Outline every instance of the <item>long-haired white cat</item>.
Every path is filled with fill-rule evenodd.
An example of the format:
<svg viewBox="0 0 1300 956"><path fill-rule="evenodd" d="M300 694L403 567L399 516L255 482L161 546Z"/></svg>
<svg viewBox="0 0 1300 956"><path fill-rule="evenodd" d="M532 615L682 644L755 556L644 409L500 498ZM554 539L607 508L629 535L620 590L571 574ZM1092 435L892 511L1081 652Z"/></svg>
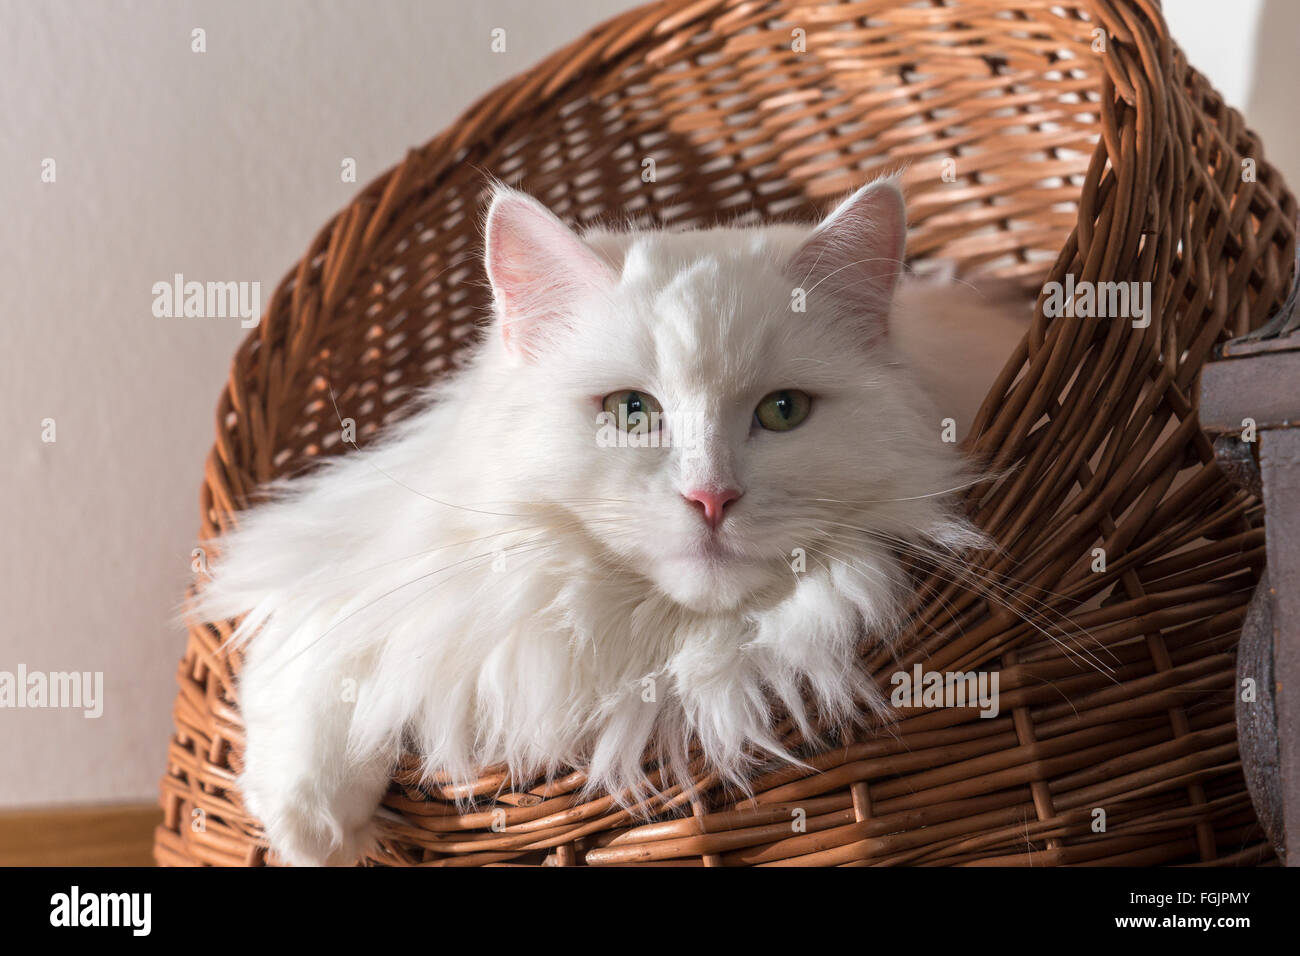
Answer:
<svg viewBox="0 0 1300 956"><path fill-rule="evenodd" d="M295 865L351 861L363 852L395 758L406 747L454 782L473 781L482 766L505 765L516 784L547 778L571 767L586 769L590 783L630 802L653 790L642 757L657 756L659 787L689 783L692 760L742 788L758 760L793 759L772 731L776 713L785 713L813 740L815 726L844 727L883 703L858 663L863 638L886 640L898 625L903 577L896 549L910 542L952 550L981 543L947 495L968 480L952 443L941 441L944 395L926 394L936 369L911 369L889 324L905 243L904 201L891 180L862 187L818 226L574 233L535 199L497 187L486 220L486 263L496 311L473 362L432 390L425 405L374 446L329 462L240 517L239 530L225 537L196 610L206 621L245 615L236 639L249 641L238 692L248 743L240 787L277 853Z"/></svg>

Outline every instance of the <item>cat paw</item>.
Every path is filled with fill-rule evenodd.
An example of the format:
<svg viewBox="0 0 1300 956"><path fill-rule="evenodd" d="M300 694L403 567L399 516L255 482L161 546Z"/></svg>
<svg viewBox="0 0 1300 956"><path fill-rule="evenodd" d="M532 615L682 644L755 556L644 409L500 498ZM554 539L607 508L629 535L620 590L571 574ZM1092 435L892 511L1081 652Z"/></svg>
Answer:
<svg viewBox="0 0 1300 956"><path fill-rule="evenodd" d="M305 808L295 808L280 817L275 826L267 828L268 841L278 857L293 866L341 866L355 864L374 843L373 830L368 819L362 823L350 825L326 813Z"/></svg>
<svg viewBox="0 0 1300 956"><path fill-rule="evenodd" d="M294 866L350 865L355 863L375 844L375 833L372 821L374 807L346 797L325 802L310 786L299 786L278 797L244 785L245 804L261 823L270 848L280 860Z"/></svg>

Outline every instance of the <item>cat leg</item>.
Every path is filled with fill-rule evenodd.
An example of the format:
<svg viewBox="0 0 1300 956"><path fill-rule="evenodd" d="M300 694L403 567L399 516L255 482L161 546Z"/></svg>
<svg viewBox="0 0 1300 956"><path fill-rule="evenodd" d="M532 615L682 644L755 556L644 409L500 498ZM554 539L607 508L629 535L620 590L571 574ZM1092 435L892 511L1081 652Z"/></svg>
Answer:
<svg viewBox="0 0 1300 956"><path fill-rule="evenodd" d="M282 635L263 633L254 640L238 684L246 731L245 768L238 781L248 809L261 821L271 848L283 859L295 866L354 863L373 843L373 815L386 789L395 752L388 749L358 754L349 742L357 691L366 681L366 668L356 659L322 659L316 648L300 640L274 640Z"/></svg>

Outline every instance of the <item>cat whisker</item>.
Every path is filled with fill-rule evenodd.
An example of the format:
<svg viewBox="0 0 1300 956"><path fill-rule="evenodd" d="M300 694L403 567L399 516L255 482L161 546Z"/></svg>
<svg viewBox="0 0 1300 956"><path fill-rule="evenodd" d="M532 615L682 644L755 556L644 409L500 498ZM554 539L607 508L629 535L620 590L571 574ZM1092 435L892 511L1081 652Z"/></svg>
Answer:
<svg viewBox="0 0 1300 956"><path fill-rule="evenodd" d="M1051 640L1066 653L1075 655L1100 672L1109 675L1113 674L1113 669L1083 645L1082 639L1090 639L1097 643L1091 634L1052 606L1029 596L1026 590L1017 590L1000 581L977 579L970 568L937 553L902 539L892 539L891 543L903 550L909 550L939 570L953 574L950 583L974 590L986 600L1015 614L1020 620ZM1053 615L1062 622L1071 626L1079 636L1074 638L1077 646L1071 647L1066 640L1072 636L1065 628L1051 621ZM1117 664L1120 659L1108 648L1100 645ZM1017 609L1020 605L1035 613L1032 617ZM1049 626L1059 630L1059 638L1049 630Z"/></svg>
<svg viewBox="0 0 1300 956"><path fill-rule="evenodd" d="M869 504L884 504L923 500L942 497L977 486L985 482L997 480L999 476L981 475L948 488L917 495L871 499L844 499L825 497L818 497L805 499L812 502L854 506Z"/></svg>
<svg viewBox="0 0 1300 956"><path fill-rule="evenodd" d="M812 287L806 290L809 295L820 284L838 273L854 266L877 262L885 262L900 267L904 264L902 260L890 257L868 257L841 265L820 278ZM806 276L804 282L809 278Z"/></svg>

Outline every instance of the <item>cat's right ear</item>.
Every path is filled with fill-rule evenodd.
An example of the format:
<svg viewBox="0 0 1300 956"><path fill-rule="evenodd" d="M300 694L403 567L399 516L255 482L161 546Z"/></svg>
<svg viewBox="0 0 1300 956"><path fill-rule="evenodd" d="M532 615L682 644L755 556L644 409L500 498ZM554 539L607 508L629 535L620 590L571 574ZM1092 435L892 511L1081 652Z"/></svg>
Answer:
<svg viewBox="0 0 1300 956"><path fill-rule="evenodd" d="M611 289L617 278L610 266L544 205L528 195L503 185L495 188L486 220L485 268L493 292L498 323L508 350L532 361L544 347L547 338L570 321L576 307L584 301L600 297Z"/></svg>
<svg viewBox="0 0 1300 956"><path fill-rule="evenodd" d="M885 178L866 184L846 199L812 233L787 264L787 276L800 288L811 294L814 290L846 307L846 311L863 324L863 331L870 340L887 334L888 315L894 289L902 273L906 238L906 220L903 196L895 179Z"/></svg>

